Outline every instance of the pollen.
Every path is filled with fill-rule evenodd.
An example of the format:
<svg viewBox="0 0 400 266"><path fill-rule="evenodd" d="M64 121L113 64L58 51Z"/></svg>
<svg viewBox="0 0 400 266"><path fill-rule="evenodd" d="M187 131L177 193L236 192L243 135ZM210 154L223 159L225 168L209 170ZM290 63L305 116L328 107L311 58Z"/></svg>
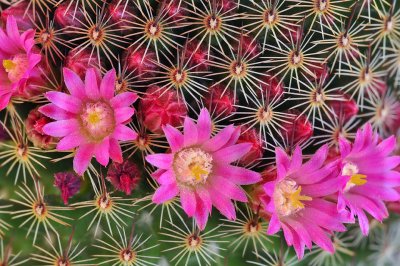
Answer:
<svg viewBox="0 0 400 266"><path fill-rule="evenodd" d="M12 83L17 82L21 79L27 70L29 66L29 64L27 56L22 54L20 54L15 56L11 59L6 59L2 61L2 64L4 69L7 74L8 72L8 78Z"/></svg>
<svg viewBox="0 0 400 266"><path fill-rule="evenodd" d="M103 140L107 136L111 134L114 130L115 126L115 122L114 113L111 107L107 104L103 102L97 102L93 103L86 103L84 106L80 116L81 128L84 134L91 140L95 142Z"/></svg>
<svg viewBox="0 0 400 266"><path fill-rule="evenodd" d="M311 201L312 199L311 197L301 194L302 186L298 186L296 182L292 180L284 180L278 184L275 190L273 197L276 208L280 216L288 216L296 213L305 207L303 201Z"/></svg>
<svg viewBox="0 0 400 266"><path fill-rule="evenodd" d="M178 152L175 156L173 166L176 177L178 182L182 185L189 186L193 186L205 183L210 174L212 170L212 156L208 153L199 148L188 148Z"/></svg>
<svg viewBox="0 0 400 266"><path fill-rule="evenodd" d="M8 73L13 69L14 69L16 65L15 64L12 60L3 60L3 66L6 72Z"/></svg>
<svg viewBox="0 0 400 266"><path fill-rule="evenodd" d="M351 177L349 181L348 181L344 190L346 192L350 190L352 188L356 186L361 186L367 183L367 176L359 173L359 168L354 164L349 162L345 164L342 170L342 175Z"/></svg>

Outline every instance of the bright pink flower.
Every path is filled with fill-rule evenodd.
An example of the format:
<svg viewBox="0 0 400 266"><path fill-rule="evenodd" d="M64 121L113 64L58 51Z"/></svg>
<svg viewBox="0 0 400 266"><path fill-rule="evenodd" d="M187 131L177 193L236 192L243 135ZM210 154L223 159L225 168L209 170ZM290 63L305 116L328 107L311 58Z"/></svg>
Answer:
<svg viewBox="0 0 400 266"><path fill-rule="evenodd" d="M6 33L0 28L0 59L1 63L0 70L0 110L6 108L12 96L22 94L30 78L36 77L40 76L40 72L37 67L37 66L41 59L41 55L33 52L34 42L34 30L28 30L21 34L19 32L15 18L12 16L7 17Z"/></svg>
<svg viewBox="0 0 400 266"><path fill-rule="evenodd" d="M78 174L82 175L87 168L93 156L95 156L97 161L102 165L106 166L109 162L109 158L117 162L122 162L122 153L118 141L134 140L137 135L134 131L125 125L134 113L134 108L130 107L137 98L137 94L130 92L121 93L115 96L115 85L116 75L114 69L107 72L101 81L97 81L95 69L88 69L86 73L85 82L80 79L78 75L69 69L65 68L63 70L65 84L70 94L54 91L48 92L44 95L51 103L41 107L39 111L51 118L58 121L47 124L43 128L44 133L56 137L62 138L57 145L57 150L63 151L77 148L73 163L74 169Z"/></svg>
<svg viewBox="0 0 400 266"><path fill-rule="evenodd" d="M264 188L267 197L264 198L263 205L267 212L271 213L271 218L267 232L267 234L272 235L276 233L282 228L286 242L289 246L293 245L298 257L302 258L304 254L304 250L305 246L311 249L313 242L325 250L332 253L334 252L334 247L330 238L331 231L345 231L346 229L342 223L346 221L345 216L338 213L337 205L324 199L324 197L338 192L342 185L339 178L337 178L338 170L336 163L324 164L329 148L325 145L318 150L311 158L311 159L303 164L303 158L301 149L297 146L294 151L291 157L284 152L281 148L276 148L276 158L277 176L276 180L265 183Z"/></svg>
<svg viewBox="0 0 400 266"><path fill-rule="evenodd" d="M394 136L388 138L380 142L378 134L373 132L370 124L366 124L364 128L358 130L353 145L342 137L339 142L341 157L341 175L346 182L338 196L338 204L339 212L347 208L350 210L352 217L357 216L363 234L367 235L369 230L369 223L365 211L380 222L389 216L384 201L398 201L400 198L400 193L394 189L400 185L400 173L393 169L400 164L400 156L389 156L394 151L396 144L396 140Z"/></svg>
<svg viewBox="0 0 400 266"><path fill-rule="evenodd" d="M183 134L178 130L169 125L162 127L170 145L171 153L147 155L146 160L153 165L160 168L152 174L160 185L153 197L153 202L159 204L167 201L179 195L182 207L189 217L194 217L200 229L204 229L213 205L225 216L229 219L236 219L235 208L231 200L247 202L246 194L239 185L253 184L261 180L260 174L244 168L230 165L239 159L251 149L251 144L247 143L236 144L240 131L232 125L225 127L216 136L211 137L212 128L210 115L206 109L202 109L199 115L197 125L190 117L185 117Z"/></svg>

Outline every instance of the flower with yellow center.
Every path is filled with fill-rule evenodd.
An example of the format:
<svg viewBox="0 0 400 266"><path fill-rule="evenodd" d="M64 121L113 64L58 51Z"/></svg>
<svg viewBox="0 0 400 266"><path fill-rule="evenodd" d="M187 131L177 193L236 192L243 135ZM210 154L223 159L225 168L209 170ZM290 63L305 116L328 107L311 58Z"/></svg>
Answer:
<svg viewBox="0 0 400 266"><path fill-rule="evenodd" d="M284 180L278 184L273 196L276 208L280 216L288 216L292 214L296 213L305 207L303 201L311 201L312 199L310 196L301 195L302 188L293 180L287 179L289 180Z"/></svg>
<svg viewBox="0 0 400 266"><path fill-rule="evenodd" d="M342 171L342 175L351 177L350 178L350 180L348 181L344 190L346 192L355 186L361 186L367 183L367 176L359 173L359 168L354 164L349 162L345 164Z"/></svg>

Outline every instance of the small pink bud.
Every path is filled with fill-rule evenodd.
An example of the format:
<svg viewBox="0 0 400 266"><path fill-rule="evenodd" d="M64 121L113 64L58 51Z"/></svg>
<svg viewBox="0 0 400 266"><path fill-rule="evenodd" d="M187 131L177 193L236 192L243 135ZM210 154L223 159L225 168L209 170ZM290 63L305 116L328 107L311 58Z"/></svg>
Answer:
<svg viewBox="0 0 400 266"><path fill-rule="evenodd" d="M222 115L226 116L231 114L236 111L235 105L237 102L237 98L235 103L233 92L229 88L224 92L225 88L223 85L219 84L211 87L208 93L210 95L204 98L206 108L212 113L218 116Z"/></svg>
<svg viewBox="0 0 400 266"><path fill-rule="evenodd" d="M97 57L95 55L91 55L90 51L84 50L80 52L79 51L71 50L68 54L64 61L65 67L69 68L71 70L79 75L81 79L84 79L86 71L90 68L94 68L99 69Z"/></svg>
<svg viewBox="0 0 400 266"><path fill-rule="evenodd" d="M345 121L346 121L358 114L358 106L356 102L352 99L350 95L342 93L343 92L338 91L337 94L342 95L343 100L338 100L328 101L328 107L329 105L336 115Z"/></svg>
<svg viewBox="0 0 400 266"><path fill-rule="evenodd" d="M262 91L264 94L264 99L268 99L270 101L273 99L280 100L282 97L284 93L284 86L283 82L279 82L279 79L276 77L271 76L273 75L269 75L261 78L261 80L266 83L261 83L260 82Z"/></svg>
<svg viewBox="0 0 400 266"><path fill-rule="evenodd" d="M73 26L78 27L82 26L80 22L85 21L84 14L80 5L76 8L76 3L74 0L71 4L71 1L65 1L57 7L54 13L54 18L57 24L63 27Z"/></svg>
<svg viewBox="0 0 400 266"><path fill-rule="evenodd" d="M141 114L143 119L143 123L147 129L154 133L162 133L162 126L168 124L174 127L182 126L184 116L186 116L187 112L185 105L183 101L179 96L175 90L169 90L165 91L165 88L161 88L157 86L152 86L147 89L146 93L142 99L140 103L139 111Z"/></svg>
<svg viewBox="0 0 400 266"><path fill-rule="evenodd" d="M133 24L130 24L136 20L134 16L131 14L135 14L135 12L131 4L125 5L125 2L121 2L120 0L113 0L110 4L109 2L107 9L113 23L116 23L116 26L120 28L124 28Z"/></svg>
<svg viewBox="0 0 400 266"><path fill-rule="evenodd" d="M258 160L262 158L263 154L263 149L261 140L259 134L257 133L256 129L253 128L249 129L245 126L241 126L241 132L242 132L237 142L238 143L249 143L253 144L249 152L242 157L239 161L239 163L246 166L256 162Z"/></svg>
<svg viewBox="0 0 400 266"><path fill-rule="evenodd" d="M154 70L158 69L157 68L156 61L156 55L154 51L149 50L145 53L146 48L142 48L135 51L133 47L126 50L123 57L126 65L128 69L132 71L136 71L141 79L148 77L154 76L155 74Z"/></svg>
<svg viewBox="0 0 400 266"><path fill-rule="evenodd" d="M288 116L287 122L282 122L282 127L285 129L281 131L282 136L286 138L291 142L290 144L294 145L301 141L303 142L309 139L313 134L313 128L311 123L307 119L306 115L300 115L299 116L300 112L296 110L289 110L287 113L294 116Z"/></svg>
<svg viewBox="0 0 400 266"><path fill-rule="evenodd" d="M45 134L43 131L43 126L52 121L51 120L39 112L37 108L30 111L26 120L25 121L26 130L28 139L32 142L34 146L44 149L49 149L54 147L53 140L54 142L54 138Z"/></svg>
<svg viewBox="0 0 400 266"><path fill-rule="evenodd" d="M6 26L7 18L10 15L14 16L15 19L17 23L18 28L20 31L24 31L35 28L35 24L32 22L33 18L31 18L32 10L32 5L28 3L30 2L28 1L22 1L16 5L13 5L5 9L1 12L1 18L4 26L5 24Z"/></svg>
<svg viewBox="0 0 400 266"><path fill-rule="evenodd" d="M75 173L69 172L59 172L54 175L55 179L54 182L54 186L58 188L60 190L61 194L61 198L62 198L65 205L69 204L68 203L68 199L75 195L75 194L79 192L81 184L81 180L80 179Z"/></svg>
<svg viewBox="0 0 400 266"><path fill-rule="evenodd" d="M132 191L136 188L140 180L141 175L138 166L134 163L127 160L120 164L115 162L112 163L108 170L107 175L107 180L111 182L115 189L116 190L124 192L126 195L130 195Z"/></svg>

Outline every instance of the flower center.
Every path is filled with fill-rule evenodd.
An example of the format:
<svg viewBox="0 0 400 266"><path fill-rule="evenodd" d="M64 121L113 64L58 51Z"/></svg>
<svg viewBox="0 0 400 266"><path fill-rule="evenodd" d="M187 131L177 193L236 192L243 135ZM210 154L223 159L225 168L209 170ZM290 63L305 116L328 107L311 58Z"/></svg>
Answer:
<svg viewBox="0 0 400 266"><path fill-rule="evenodd" d="M234 78L239 79L245 77L247 73L247 66L245 63L236 61L233 61L231 64L231 74Z"/></svg>
<svg viewBox="0 0 400 266"><path fill-rule="evenodd" d="M58 258L55 265L58 266L69 266L70 264L68 260L63 258Z"/></svg>
<svg viewBox="0 0 400 266"><path fill-rule="evenodd" d="M277 12L276 12L272 9L266 9L264 13L264 25L270 27L274 26L278 21L278 16Z"/></svg>
<svg viewBox="0 0 400 266"><path fill-rule="evenodd" d="M173 83L176 87L180 87L184 85L186 83L187 79L187 72L178 68L175 68L170 71L170 78Z"/></svg>
<svg viewBox="0 0 400 266"><path fill-rule="evenodd" d="M295 51L291 51L289 54L288 61L289 68L293 68L291 69L297 68L301 66L303 62L303 54L300 52Z"/></svg>
<svg viewBox="0 0 400 266"><path fill-rule="evenodd" d="M120 256L120 260L123 262L133 262L135 260L136 256L134 252L132 250L128 249L125 249L121 251Z"/></svg>
<svg viewBox="0 0 400 266"><path fill-rule="evenodd" d="M113 132L115 127L115 122L114 113L111 107L107 103L101 102L90 102L85 104L82 111L80 115L81 125L82 129L87 137L93 141L97 142L102 140Z"/></svg>
<svg viewBox="0 0 400 266"><path fill-rule="evenodd" d="M287 216L295 213L299 211L305 207L302 201L311 201L312 199L310 196L301 195L301 186L298 186L296 182L292 180L284 180L277 185L273 195L274 203L278 213L281 216Z"/></svg>
<svg viewBox="0 0 400 266"><path fill-rule="evenodd" d="M28 69L29 65L28 59L26 55L21 54L17 55L12 59L6 59L2 61L2 64L5 71L8 75L10 82L14 83L19 81Z"/></svg>
<svg viewBox="0 0 400 266"><path fill-rule="evenodd" d="M178 182L184 185L192 186L205 183L212 170L212 156L208 153L199 148L188 148L182 150L175 155L173 166L174 171Z"/></svg>
<svg viewBox="0 0 400 266"><path fill-rule="evenodd" d="M159 23L155 23L153 20L149 20L151 21L148 21L145 27L145 31L148 38L154 40L158 39L161 35L163 30L161 25Z"/></svg>
<svg viewBox="0 0 400 266"><path fill-rule="evenodd" d="M47 216L47 212L45 204L44 204L40 202L39 203L35 203L32 207L32 208L34 214L38 220L43 221Z"/></svg>
<svg viewBox="0 0 400 266"><path fill-rule="evenodd" d="M202 238L199 236L194 234L187 237L187 245L188 249L193 250L197 250L201 248L202 244Z"/></svg>
<svg viewBox="0 0 400 266"><path fill-rule="evenodd" d="M327 12L328 8L329 8L329 4L328 0L315 0L314 4L314 8L316 13L323 13Z"/></svg>
<svg viewBox="0 0 400 266"><path fill-rule="evenodd" d="M102 212L107 213L112 211L113 202L108 193L101 195L96 199L96 205L98 209Z"/></svg>
<svg viewBox="0 0 400 266"><path fill-rule="evenodd" d="M204 22L205 26L208 31L208 32L213 33L217 32L221 27L221 22L222 22L220 17L212 15L208 15L210 16L205 17Z"/></svg>
<svg viewBox="0 0 400 266"><path fill-rule="evenodd" d="M356 186L360 186L366 184L367 182L367 176L359 173L359 169L356 164L350 163L346 163L343 168L342 171L342 175L346 176L350 176L350 180L346 183L346 186L344 190L345 192L349 191L352 187Z"/></svg>

